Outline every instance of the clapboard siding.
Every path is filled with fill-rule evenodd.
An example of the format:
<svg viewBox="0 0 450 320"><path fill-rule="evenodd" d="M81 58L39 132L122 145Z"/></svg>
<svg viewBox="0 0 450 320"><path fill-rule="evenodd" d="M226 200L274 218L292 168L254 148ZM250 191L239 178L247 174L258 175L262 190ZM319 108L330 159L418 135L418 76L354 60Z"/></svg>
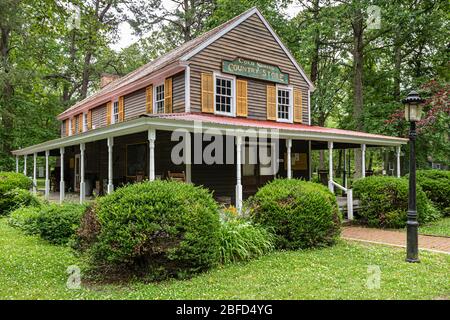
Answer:
<svg viewBox="0 0 450 320"><path fill-rule="evenodd" d="M184 72L181 72L174 76L173 77L172 83L173 95L173 104L172 111L175 113L181 112L185 112L185 79Z"/></svg>
<svg viewBox="0 0 450 320"><path fill-rule="evenodd" d="M262 22L258 16L254 14L240 25L226 34L190 59L191 73L191 110L197 112L201 112L201 72L221 71L222 65L222 60L232 60L237 57L241 57L279 66L281 71L289 74L289 83L302 91L302 103L303 109L302 118L304 123L308 123L308 84ZM262 81L248 78L248 117L258 119L266 119L266 86L269 82Z"/></svg>
<svg viewBox="0 0 450 320"><path fill-rule="evenodd" d="M106 126L106 104L103 105L92 109L92 123L93 129L97 129Z"/></svg>
<svg viewBox="0 0 450 320"><path fill-rule="evenodd" d="M145 105L146 101L146 97L145 88L136 91L130 94L125 96L124 101L124 105L125 121L128 120L135 118L142 114L146 114L146 107Z"/></svg>

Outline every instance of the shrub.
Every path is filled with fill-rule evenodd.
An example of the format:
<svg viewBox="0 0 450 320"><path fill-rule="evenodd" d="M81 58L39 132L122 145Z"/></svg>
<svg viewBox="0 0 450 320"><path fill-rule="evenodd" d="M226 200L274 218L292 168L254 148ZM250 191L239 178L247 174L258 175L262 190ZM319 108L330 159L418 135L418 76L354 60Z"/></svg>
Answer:
<svg viewBox="0 0 450 320"><path fill-rule="evenodd" d="M417 179L417 183L421 186L422 190L426 193L428 197L434 204L444 215L450 215L450 171L436 170L418 170L416 174Z"/></svg>
<svg viewBox="0 0 450 320"><path fill-rule="evenodd" d="M39 230L37 221L40 214L40 207L21 207L11 212L10 217L9 215L8 223L12 226L22 230L28 234L39 234Z"/></svg>
<svg viewBox="0 0 450 320"><path fill-rule="evenodd" d="M341 218L338 209L336 198L325 186L319 184L293 179L276 179L259 189L255 196L250 200L252 203L252 217L255 222L269 228L275 235L275 243L277 248L286 249L295 249L327 246L333 244L338 238L340 231L340 222Z"/></svg>
<svg viewBox="0 0 450 320"><path fill-rule="evenodd" d="M39 207L41 204L40 200L34 195L30 192L31 191L16 188L4 194L3 203L3 214L7 214L21 207L25 207L29 206L34 207Z"/></svg>
<svg viewBox="0 0 450 320"><path fill-rule="evenodd" d="M408 193L409 187L408 180L399 178L383 176L371 176L366 178L357 180L353 183L354 197L360 200L360 209L355 216L355 219L362 223L372 227L393 228L401 228L406 226L408 202ZM418 219L420 223L425 223L434 220L439 217L439 213L434 207L420 187L421 186L417 186L417 205Z"/></svg>
<svg viewBox="0 0 450 320"><path fill-rule="evenodd" d="M74 235L80 224L80 220L83 214L86 210L86 206L77 204L66 203L61 205L57 204L52 204L41 206L40 213L37 219L37 224L40 236L51 243L56 244L67 244L72 235Z"/></svg>
<svg viewBox="0 0 450 320"><path fill-rule="evenodd" d="M19 206L15 206L15 198L18 192L15 190L24 190L28 191L32 187L32 183L31 179L22 174L18 173L10 172L0 172L0 215L5 215Z"/></svg>
<svg viewBox="0 0 450 320"><path fill-rule="evenodd" d="M206 189L189 184L172 181L154 181L134 184L117 189L114 193L97 199L95 210L99 227L99 232L94 223L87 223L83 226L89 226L99 234L92 237L95 241L86 251L92 266L96 269L103 269L107 271L124 270L142 274L153 280L163 279L170 276L185 277L197 272L207 269L218 263L219 255L219 229L220 225L218 207L211 195ZM80 229L77 234L88 234L84 230ZM85 247L84 241L80 241L80 247Z"/></svg>
<svg viewBox="0 0 450 320"><path fill-rule="evenodd" d="M274 248L274 236L264 228L258 225L255 225L248 221L238 218L231 217L221 222L220 231L220 261L225 264L240 261L246 261L263 255L273 250Z"/></svg>

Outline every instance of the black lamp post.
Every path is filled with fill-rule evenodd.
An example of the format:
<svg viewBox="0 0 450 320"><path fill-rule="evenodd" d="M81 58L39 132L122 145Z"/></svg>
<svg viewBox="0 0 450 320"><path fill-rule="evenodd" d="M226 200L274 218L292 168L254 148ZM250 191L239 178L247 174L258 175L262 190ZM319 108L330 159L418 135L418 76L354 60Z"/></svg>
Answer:
<svg viewBox="0 0 450 320"><path fill-rule="evenodd" d="M406 262L419 262L418 251L418 227L416 201L416 160L415 151L416 129L416 122L421 119L423 98L422 100L416 91L411 91L407 97L402 101L405 106L405 119L410 122L409 140L410 152L410 159L409 164L410 168L409 173L409 193L407 219L407 253Z"/></svg>

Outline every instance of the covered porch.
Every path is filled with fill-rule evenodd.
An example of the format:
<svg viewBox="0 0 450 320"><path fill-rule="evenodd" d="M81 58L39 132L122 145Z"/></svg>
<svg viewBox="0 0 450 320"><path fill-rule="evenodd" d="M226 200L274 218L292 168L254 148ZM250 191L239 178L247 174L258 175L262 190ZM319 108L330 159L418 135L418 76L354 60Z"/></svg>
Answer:
<svg viewBox="0 0 450 320"><path fill-rule="evenodd" d="M296 178L311 179L311 151L325 149L329 151L327 183L330 190L340 189L347 198L348 219L352 219L352 190L344 183L340 184L335 181L333 167L333 150L359 148L362 155L361 176L365 176L365 152L368 147L382 146L395 148L397 152L397 175L400 175L400 145L406 143L405 139L313 126L265 121L183 113L175 115L144 116L133 120L86 132L78 135L61 138L15 151L16 159L16 171L20 171L18 157L24 156L24 174L27 174L26 158L33 155L33 173L34 189L36 193L36 159L40 156L45 157L45 198L51 200L58 193L60 203L66 199L65 193L78 195L80 203L92 196L111 193L116 188L126 184L145 180L166 179L176 179L203 186L211 190L216 198L221 202L233 204L240 210L244 199L254 194L260 186L275 178ZM49 161L50 157L56 157L55 168L50 174Z"/></svg>

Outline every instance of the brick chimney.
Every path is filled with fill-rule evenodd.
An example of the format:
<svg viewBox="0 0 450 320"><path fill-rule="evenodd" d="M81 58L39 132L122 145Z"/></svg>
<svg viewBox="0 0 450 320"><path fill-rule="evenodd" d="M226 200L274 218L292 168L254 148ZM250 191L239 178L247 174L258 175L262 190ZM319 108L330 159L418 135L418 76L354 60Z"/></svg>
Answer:
<svg viewBox="0 0 450 320"><path fill-rule="evenodd" d="M108 85L109 84L113 81L120 78L120 76L118 75L110 74L106 73L102 73L101 75L100 86L101 89Z"/></svg>

